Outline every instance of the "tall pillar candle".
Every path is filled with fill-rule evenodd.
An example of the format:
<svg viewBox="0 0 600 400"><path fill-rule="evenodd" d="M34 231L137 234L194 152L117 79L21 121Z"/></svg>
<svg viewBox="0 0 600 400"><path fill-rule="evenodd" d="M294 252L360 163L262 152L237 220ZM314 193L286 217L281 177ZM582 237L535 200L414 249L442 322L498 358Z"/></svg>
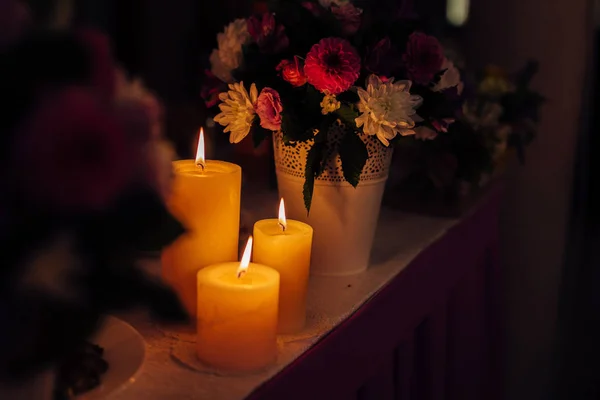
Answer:
<svg viewBox="0 0 600 400"><path fill-rule="evenodd" d="M280 204L279 219L267 219L256 222L253 233L255 242L253 261L257 263L267 265L279 271L281 281L279 303L279 323L278 332L283 333L294 333L299 331L305 326L306 316L306 299L310 265L313 230L309 225L295 220L286 220L285 215L283 199Z"/></svg>
<svg viewBox="0 0 600 400"><path fill-rule="evenodd" d="M197 273L197 356L205 364L228 371L252 371L262 369L275 361L277 356L277 341L276 343L279 285L279 274L274 269L254 263L249 263L252 239L250 238L241 263L234 262L217 264L204 268Z"/></svg>
<svg viewBox="0 0 600 400"><path fill-rule="evenodd" d="M237 165L222 161L204 160L203 155L195 160L182 160L173 162L174 178L172 192L167 204L170 210L184 225L189 231L162 252L162 271L163 279L174 288L191 317L196 314L196 274L202 267L223 262L238 260L238 244L240 213L241 179L241 168Z"/></svg>

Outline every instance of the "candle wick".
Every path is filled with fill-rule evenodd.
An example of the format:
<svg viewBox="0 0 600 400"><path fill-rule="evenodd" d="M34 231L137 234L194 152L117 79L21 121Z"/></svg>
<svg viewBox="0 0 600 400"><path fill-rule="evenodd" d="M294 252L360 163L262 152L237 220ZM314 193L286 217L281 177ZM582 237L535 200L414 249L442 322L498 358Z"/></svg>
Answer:
<svg viewBox="0 0 600 400"><path fill-rule="evenodd" d="M278 223L278 224L281 228L284 233L286 229L286 227L283 223L279 222Z"/></svg>
<svg viewBox="0 0 600 400"><path fill-rule="evenodd" d="M245 275L247 271L246 269L244 269L240 270L237 274L237 278L240 279Z"/></svg>
<svg viewBox="0 0 600 400"><path fill-rule="evenodd" d="M198 161L196 164L196 166L201 168L203 173L205 170L205 163L201 162L203 161Z"/></svg>

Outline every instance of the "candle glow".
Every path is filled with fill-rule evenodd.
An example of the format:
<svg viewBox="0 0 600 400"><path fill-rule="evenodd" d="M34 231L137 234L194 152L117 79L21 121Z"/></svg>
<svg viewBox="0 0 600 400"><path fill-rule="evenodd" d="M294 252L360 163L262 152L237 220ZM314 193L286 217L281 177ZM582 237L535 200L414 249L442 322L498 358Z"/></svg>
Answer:
<svg viewBox="0 0 600 400"><path fill-rule="evenodd" d="M204 170L206 166L205 153L205 148L204 137L203 128L201 128L199 133L199 137L196 156L195 161L196 166L201 167L203 171Z"/></svg>
<svg viewBox="0 0 600 400"><path fill-rule="evenodd" d="M237 271L237 277L240 278L247 272L251 257L253 238L251 235L249 238L242 257L239 267Z"/></svg>
<svg viewBox="0 0 600 400"><path fill-rule="evenodd" d="M280 202L278 218L278 222L281 227L283 231L285 231L287 226L287 222L285 212L285 207L283 198L281 198Z"/></svg>

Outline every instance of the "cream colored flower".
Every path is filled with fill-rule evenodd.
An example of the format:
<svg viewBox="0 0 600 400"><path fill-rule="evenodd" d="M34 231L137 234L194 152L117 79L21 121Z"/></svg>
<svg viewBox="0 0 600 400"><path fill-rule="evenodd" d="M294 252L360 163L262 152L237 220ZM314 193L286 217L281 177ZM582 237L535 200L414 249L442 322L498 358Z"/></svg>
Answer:
<svg viewBox="0 0 600 400"><path fill-rule="evenodd" d="M457 87L458 92L459 96L462 92L464 86L460 79L460 74L459 70L455 66L453 62L446 58L445 58L442 66L442 70L445 70L440 79L438 83L433 87L433 91L439 92L453 87Z"/></svg>
<svg viewBox="0 0 600 400"><path fill-rule="evenodd" d="M335 95L325 95L320 105L323 109L321 111L323 115L334 112L340 108L341 104L336 98Z"/></svg>
<svg viewBox="0 0 600 400"><path fill-rule="evenodd" d="M364 132L369 135L376 135L385 146L389 146L389 141L399 134L403 136L414 134L415 121L418 117L415 110L422 103L422 97L410 94L411 81L401 81L395 82L391 79L384 83L378 76L372 75L367 80L367 89L358 88L358 93L360 100L357 107L362 114L356 120L357 127L363 127Z"/></svg>
<svg viewBox="0 0 600 400"><path fill-rule="evenodd" d="M225 27L224 31L217 35L218 48L213 50L210 56L211 72L220 79L227 83L233 82L232 71L237 68L242 64L243 58L242 46L248 42L250 38L247 28L247 23L245 19L236 19Z"/></svg>
<svg viewBox="0 0 600 400"><path fill-rule="evenodd" d="M229 84L230 91L222 93L218 96L222 103L218 105L221 112L213 120L226 127L223 132L230 132L230 143L238 143L247 136L256 116L255 107L258 96L256 85L253 83L250 88L250 93L244 88L243 82L237 83Z"/></svg>

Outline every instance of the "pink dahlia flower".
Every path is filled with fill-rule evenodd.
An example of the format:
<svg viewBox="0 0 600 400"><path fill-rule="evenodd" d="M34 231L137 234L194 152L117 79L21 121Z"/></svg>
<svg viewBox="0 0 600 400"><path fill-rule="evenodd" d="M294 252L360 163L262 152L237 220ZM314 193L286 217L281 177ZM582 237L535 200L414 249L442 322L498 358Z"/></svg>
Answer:
<svg viewBox="0 0 600 400"><path fill-rule="evenodd" d="M338 38L326 38L313 45L306 58L304 69L308 82L321 92L330 94L337 95L349 89L359 76L361 66L359 54L355 48L346 40Z"/></svg>

